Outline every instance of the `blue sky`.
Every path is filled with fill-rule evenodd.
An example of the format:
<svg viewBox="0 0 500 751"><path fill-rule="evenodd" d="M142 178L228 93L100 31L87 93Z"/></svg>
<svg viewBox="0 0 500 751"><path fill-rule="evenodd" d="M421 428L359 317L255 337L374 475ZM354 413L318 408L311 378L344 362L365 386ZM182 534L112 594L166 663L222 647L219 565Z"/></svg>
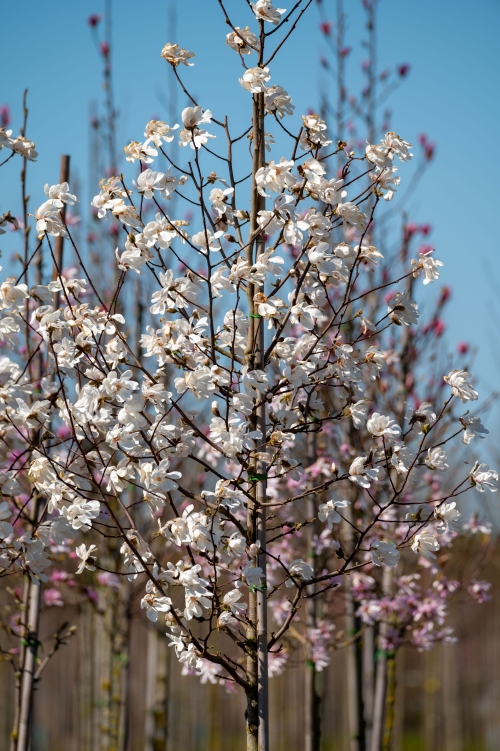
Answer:
<svg viewBox="0 0 500 751"><path fill-rule="evenodd" d="M467 341L480 348L474 368L483 395L497 387L500 371L498 326L500 305L494 303L500 289L496 214L500 160L497 138L500 113L498 78L500 50L496 37L500 24L500 3L496 0L478 0L472 5L464 0L381 0L379 19L379 69L409 62L412 73L391 100L394 129L413 143L423 131L437 144L436 157L413 201L410 219L433 225L432 243L436 248L436 257L445 262L442 280L453 288L453 299L448 309L446 345L453 350L457 341ZM36 143L40 159L30 167L31 208L42 202L44 182L58 182L60 153L70 153L81 187L82 201L95 192L87 186L89 151L89 108L91 101L102 102L101 65L86 20L90 14L104 12L103 0L52 0L48 3L21 0L2 9L3 40L0 50L0 65L3 72L0 103L11 105L14 132L20 128L22 90L28 86L30 114L28 134ZM146 5L133 0L114 1L112 46L116 99L120 114L118 140L119 149L132 138L141 139L145 123L154 115L169 121L158 92L167 92L168 68L158 54L166 41L175 41L196 52L195 67L182 70L183 76L204 107L209 107L217 118L226 111L239 128L245 126L246 95L236 82L241 70L236 55L223 44L227 32L217 0L178 0L176 39L170 37L168 0L150 0ZM273 82L284 86L294 98L297 116L318 104L318 87L324 85L317 60L325 47L319 33L317 8L312 5L285 52L272 65ZM359 43L362 34L363 12L359 0L346 0L349 45L353 47L348 70L355 87L360 82L359 63L364 55ZM2 170L0 213L17 205L17 165L13 161ZM253 24L245 0L227 0L226 5L236 25ZM334 17L334 0L323 0L326 15ZM178 93L179 112L185 105L185 97ZM277 4L292 6L285 0Z"/></svg>

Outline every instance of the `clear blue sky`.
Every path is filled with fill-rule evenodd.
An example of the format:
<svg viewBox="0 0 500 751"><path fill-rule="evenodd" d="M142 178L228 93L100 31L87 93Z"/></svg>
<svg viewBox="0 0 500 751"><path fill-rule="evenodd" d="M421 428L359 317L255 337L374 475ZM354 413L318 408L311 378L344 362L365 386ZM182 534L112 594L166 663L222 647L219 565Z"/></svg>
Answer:
<svg viewBox="0 0 500 751"><path fill-rule="evenodd" d="M442 280L453 287L453 299L448 311L447 345L451 350L460 339L480 347L475 366L483 396L497 386L500 372L499 338L500 304L494 302L500 291L497 218L500 157L498 147L500 46L497 39L500 26L499 0L380 0L380 68L406 62L411 65L411 76L392 99L394 129L414 143L422 131L437 143L437 157L413 203L412 220L432 223L436 257L445 262ZM14 132L20 128L22 89L29 87L30 120L28 134L35 140L40 157L30 169L31 208L43 201L43 183L58 181L59 154L71 153L74 173L84 186L87 178L89 102L102 101L101 66L86 20L91 13L103 13L103 0L52 1L19 0L2 8L2 43L0 51L1 82L0 103L12 106ZM202 104L219 116L226 110L240 123L245 94L236 82L240 71L236 56L224 45L225 27L217 0L178 0L176 40L172 39L168 26L168 0L149 0L148 4L131 0L113 0L113 54L116 100L120 113L118 146L142 137L144 125L153 115L168 119L158 95L167 82L167 66L158 55L166 41L176 41L196 53L195 68L181 70ZM292 95L298 114L318 105L319 55L322 50L316 6L311 7L293 38L286 54L272 64L273 82L282 84ZM344 1L349 18L349 44L355 48L352 57L352 80L359 81L359 43L363 14L359 0ZM227 0L226 5L236 25L253 24L245 0ZM0 187L0 213L12 207L12 186ZM334 0L323 0L327 15L334 16ZM2 183L8 168L13 180L19 166L3 168ZM81 195L85 201L90 192L86 185ZM277 5L291 7L289 0L281 0ZM179 110L186 104L179 94Z"/></svg>

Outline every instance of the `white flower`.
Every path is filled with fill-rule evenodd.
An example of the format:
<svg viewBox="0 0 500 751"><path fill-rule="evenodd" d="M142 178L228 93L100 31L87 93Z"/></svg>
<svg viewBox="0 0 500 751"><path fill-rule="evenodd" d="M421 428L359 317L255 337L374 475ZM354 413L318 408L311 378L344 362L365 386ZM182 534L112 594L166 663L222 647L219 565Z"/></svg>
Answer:
<svg viewBox="0 0 500 751"><path fill-rule="evenodd" d="M207 110L203 111L200 105L193 107L188 107L183 110L181 114L184 129L179 132L180 139L179 143L182 148L189 144L192 149L198 149L207 142L208 138L216 137L203 129L199 129L199 125L203 124L207 124L211 122L211 111Z"/></svg>
<svg viewBox="0 0 500 751"><path fill-rule="evenodd" d="M300 140L300 146L304 151L308 151L317 146L326 146L332 142L326 138L327 127L326 124L317 113L302 116L304 128Z"/></svg>
<svg viewBox="0 0 500 751"><path fill-rule="evenodd" d="M382 169L385 168L390 168L392 165L393 155L383 142L379 145L375 145L367 143L365 155L368 160L377 167Z"/></svg>
<svg viewBox="0 0 500 751"><path fill-rule="evenodd" d="M489 432L483 425L479 416L468 416L468 413L467 413L459 419L464 429L464 433L462 437L462 442L467 445L471 442L472 438L476 436L482 439L484 439Z"/></svg>
<svg viewBox="0 0 500 751"><path fill-rule="evenodd" d="M48 413L51 405L49 400L39 400L28 406L23 399L16 397L17 406L17 410L10 415L13 423L20 426L24 426L30 428L40 428L42 424L46 423L51 419Z"/></svg>
<svg viewBox="0 0 500 751"><path fill-rule="evenodd" d="M259 393L264 395L270 386L267 374L261 370L253 370L242 373L242 382L248 395L258 399Z"/></svg>
<svg viewBox="0 0 500 751"><path fill-rule="evenodd" d="M82 544L76 548L76 552L77 556L82 560L78 567L76 574L80 574L86 569L91 571L95 571L95 567L96 566L92 565L96 558L96 556L92 555L93 551L97 551L97 545L91 545L87 548L85 544ZM91 563L88 563L90 559Z"/></svg>
<svg viewBox="0 0 500 751"><path fill-rule="evenodd" d="M370 418L367 423L367 429L373 435L378 437L383 436L387 436L391 438L396 438L400 436L401 432L401 428L389 417L375 412Z"/></svg>
<svg viewBox="0 0 500 751"><path fill-rule="evenodd" d="M226 611L222 611L218 618L217 623L217 628L228 628L235 629L238 625L238 620L234 616L231 611L224 610Z"/></svg>
<svg viewBox="0 0 500 751"><path fill-rule="evenodd" d="M351 417L353 424L354 428L358 429L362 427L366 420L368 408L368 404L365 400L361 400L357 402L348 406L345 411L346 415Z"/></svg>
<svg viewBox="0 0 500 751"><path fill-rule="evenodd" d="M208 230L203 230L192 236L192 243L200 248L200 252L206 255L208 251L220 252L221 248L219 238L224 234L221 230L212 235L212 233Z"/></svg>
<svg viewBox="0 0 500 751"><path fill-rule="evenodd" d="M226 43L234 50L240 54L245 55L251 54L254 51L260 51L260 43L258 37L252 32L248 26L242 29L237 26L226 37Z"/></svg>
<svg viewBox="0 0 500 751"><path fill-rule="evenodd" d="M274 85L266 89L264 103L265 108L267 113L275 113L282 119L285 115L292 115L295 108L287 91L280 86Z"/></svg>
<svg viewBox="0 0 500 751"><path fill-rule="evenodd" d="M165 60L175 67L181 64L188 66L193 66L193 63L188 62L188 60L194 57L195 53L188 51L183 48L179 48L177 44L171 43L167 43L162 50L161 55Z"/></svg>
<svg viewBox="0 0 500 751"><path fill-rule="evenodd" d="M136 181L133 181L134 187L136 187L139 194L143 195L145 199L152 199L155 190L161 191L164 173L154 171L149 168L141 172Z"/></svg>
<svg viewBox="0 0 500 751"><path fill-rule="evenodd" d="M279 192L284 188L290 189L296 184L296 177L290 173L294 163L293 161L288 161L283 156L278 164L273 160L265 167L260 167L256 174L256 182L259 193L264 196L268 195L265 189L275 192ZM271 229L266 228L269 234L272 234Z"/></svg>
<svg viewBox="0 0 500 751"><path fill-rule="evenodd" d="M372 482L378 479L380 472L379 468L367 469L365 467L367 456L361 456L355 458L350 467L349 472L349 479L364 488L369 488Z"/></svg>
<svg viewBox="0 0 500 751"><path fill-rule="evenodd" d="M400 292L395 294L390 301L388 307L389 317L392 322L398 325L402 324L408 326L412 324L416 324L419 316L417 303L411 300L409 296L409 292L406 289L404 292Z"/></svg>
<svg viewBox="0 0 500 751"><path fill-rule="evenodd" d="M471 377L470 372L459 370L453 370L446 376L444 376L444 380L451 386L452 394L461 398L462 402L464 403L469 400L474 401L478 399L478 394L468 382L467 379Z"/></svg>
<svg viewBox="0 0 500 751"><path fill-rule="evenodd" d="M414 536L411 546L414 553L422 556L428 560L435 560L436 558L433 552L437 552L441 548L435 536L424 531Z"/></svg>
<svg viewBox="0 0 500 751"><path fill-rule="evenodd" d="M37 209L34 215L36 222L36 227L39 239L43 238L45 233L55 236L67 236L67 232L59 216L59 209L55 206L51 200L48 200Z"/></svg>
<svg viewBox="0 0 500 751"><path fill-rule="evenodd" d="M291 577L300 580L307 581L312 579L314 575L313 568L301 559L295 559L291 564L288 569ZM297 584L292 578L288 578L285 583L286 587L290 588Z"/></svg>
<svg viewBox="0 0 500 751"><path fill-rule="evenodd" d="M320 505L318 511L318 518L322 521L326 521L330 530L331 528L332 530L333 524L341 522L341 517L336 508L344 508L351 504L348 500L338 501L331 500Z"/></svg>
<svg viewBox="0 0 500 751"><path fill-rule="evenodd" d="M170 598L165 596L159 596L153 593L147 593L141 600L141 608L146 610L147 618L153 622L157 622L159 612L169 613L172 608L172 602Z"/></svg>
<svg viewBox="0 0 500 751"><path fill-rule="evenodd" d="M400 556L400 554L395 544L396 543L377 540L371 543L371 548L372 562L377 566L385 565L389 567L397 566Z"/></svg>
<svg viewBox="0 0 500 751"><path fill-rule="evenodd" d="M267 91L265 84L270 80L271 75L268 67L261 68L259 67L255 67L246 70L242 78L239 79L241 86L248 91L252 93L258 93Z"/></svg>
<svg viewBox="0 0 500 751"><path fill-rule="evenodd" d="M96 500L86 501L81 498L77 498L74 503L67 507L61 508L61 513L67 520L75 530L81 529L88 532L92 525L92 519L96 518L100 512L100 502Z"/></svg>
<svg viewBox="0 0 500 751"><path fill-rule="evenodd" d="M263 572L262 568L258 566L254 566L249 560L245 565L241 572L248 586L252 587L256 587L260 586L262 580Z"/></svg>
<svg viewBox="0 0 500 751"><path fill-rule="evenodd" d="M341 189L344 183L344 179L332 179L329 181L322 181L319 186L319 194L322 201L330 205L334 205L340 203L342 199L347 196L347 191Z"/></svg>
<svg viewBox="0 0 500 751"><path fill-rule="evenodd" d="M344 203L339 203L335 209L335 213L342 217L345 223L352 225L361 232L364 232L367 226L368 218L354 202L346 202Z"/></svg>
<svg viewBox="0 0 500 751"><path fill-rule="evenodd" d="M437 534L442 534L447 531L460 531L460 521L461 515L456 506L456 502L452 502L450 503L443 503L440 507L435 509L434 513L434 517L439 523L436 528Z"/></svg>
<svg viewBox="0 0 500 751"><path fill-rule="evenodd" d="M408 151L412 146L412 144L403 140L401 137L393 132L388 132L381 143L395 154L402 161L408 161L414 156Z"/></svg>
<svg viewBox="0 0 500 751"><path fill-rule="evenodd" d="M420 504L411 504L405 506L406 513L405 514L405 521L410 522L428 522L432 517L434 511L433 507L426 504Z"/></svg>
<svg viewBox="0 0 500 751"><path fill-rule="evenodd" d="M78 199L73 195L69 193L69 184L65 182L63 183L49 186L49 184L45 184L44 191L55 207L59 208L63 208L64 204L68 204L73 205Z"/></svg>
<svg viewBox="0 0 500 751"><path fill-rule="evenodd" d="M203 667L203 662L201 658L196 654L194 645L190 643L187 648L182 651L179 657L180 662L186 665L186 667L199 673Z"/></svg>
<svg viewBox="0 0 500 751"><path fill-rule="evenodd" d="M221 217L229 211L231 210L231 206L227 202L229 198L234 192L233 188L222 189L218 188L215 188L210 191L209 199L212 204L212 208L219 217Z"/></svg>
<svg viewBox="0 0 500 751"><path fill-rule="evenodd" d="M153 142L156 147L160 148L162 144L162 140L168 143L173 141L174 137L173 132L180 127L177 124L171 127L162 121L156 120L150 120L145 127L145 131L144 135L148 140Z"/></svg>
<svg viewBox="0 0 500 751"><path fill-rule="evenodd" d="M194 504L189 504L183 512L182 516L169 521L162 530L162 533L171 539L178 546L192 542L189 525L189 517L194 508Z"/></svg>
<svg viewBox="0 0 500 751"><path fill-rule="evenodd" d="M181 116L184 127L189 130L193 130L201 124L207 124L211 122L211 110L203 110L201 106L196 106L194 107L187 107L182 111Z"/></svg>
<svg viewBox="0 0 500 751"><path fill-rule="evenodd" d="M196 398L209 398L216 390L216 386L213 380L213 375L211 369L205 366L202 366L193 371L185 372L183 378L174 378L174 384L178 393L181 394L188 390L191 391Z"/></svg>
<svg viewBox="0 0 500 751"><path fill-rule="evenodd" d="M35 144L22 136L11 138L12 130L5 130L0 127L0 150L4 147L9 149L23 156L30 161L35 161L38 154L35 149Z"/></svg>
<svg viewBox="0 0 500 751"><path fill-rule="evenodd" d="M12 526L9 522L5 521L10 518L12 514L9 505L6 501L0 502L0 539L4 539L8 537L14 531Z"/></svg>
<svg viewBox="0 0 500 751"><path fill-rule="evenodd" d="M8 277L5 281L0 284L0 301L3 308L15 308L19 309L23 307L25 303L25 300L29 298L28 288L26 284L16 284L16 277Z"/></svg>
<svg viewBox="0 0 500 751"><path fill-rule="evenodd" d="M419 435L426 429L436 422L436 414L433 410L432 405L428 402L422 402L416 411L409 404L405 416L409 422L414 432Z"/></svg>
<svg viewBox="0 0 500 751"><path fill-rule="evenodd" d="M396 442L392 447L391 465L396 468L396 471L400 474L406 474L408 471L413 458L413 452L411 448L407 446L402 442Z"/></svg>
<svg viewBox="0 0 500 751"><path fill-rule="evenodd" d="M491 492L497 492L498 473L494 470L490 470L488 464L485 463L479 464L477 462L470 475L471 481L479 492L484 492L487 488Z"/></svg>
<svg viewBox="0 0 500 751"><path fill-rule="evenodd" d="M369 176L378 192L382 192L383 197L385 201L391 201L394 195L396 189L400 183L400 177L396 175L397 169L390 167L383 168L377 167L374 172L369 173Z"/></svg>
<svg viewBox="0 0 500 751"><path fill-rule="evenodd" d="M441 447L437 447L428 449L427 457L425 459L425 464L432 470L436 470L445 471L449 467L445 451Z"/></svg>
<svg viewBox="0 0 500 751"><path fill-rule="evenodd" d="M274 8L270 0L257 0L257 2L250 4L258 21L265 21L275 25L279 24L282 15L286 12L285 9Z"/></svg>
<svg viewBox="0 0 500 751"><path fill-rule="evenodd" d="M158 154L157 150L149 146L149 142L148 140L143 143L132 141L124 147L124 152L126 155L126 160L132 163L138 160L139 161L147 164L152 162L154 157ZM119 202L117 206L122 205ZM116 214L116 210L112 212Z"/></svg>
<svg viewBox="0 0 500 751"><path fill-rule="evenodd" d="M414 268L413 276L417 277L421 269L423 271L424 279L424 285L432 282L439 278L440 274L437 268L444 265L441 261L436 260L429 254L434 251L430 251L426 253L419 253L419 261L412 260L412 264Z"/></svg>
<svg viewBox="0 0 500 751"><path fill-rule="evenodd" d="M175 481L183 475L178 471L169 472L170 464L169 458L163 458L158 465L148 462L140 464L140 474L141 480L149 491L158 491L167 493L179 487Z"/></svg>
<svg viewBox="0 0 500 751"><path fill-rule="evenodd" d="M237 615L241 614L247 607L246 603L242 603L238 602L242 597L242 593L238 589L234 589L229 592L224 596L223 600L223 604L229 608L231 612Z"/></svg>
<svg viewBox="0 0 500 751"><path fill-rule="evenodd" d="M106 490L117 494L122 492L128 485L128 480L133 479L134 475L134 471L127 458L123 458L116 466L111 465L107 467L105 473L108 478L108 484Z"/></svg>

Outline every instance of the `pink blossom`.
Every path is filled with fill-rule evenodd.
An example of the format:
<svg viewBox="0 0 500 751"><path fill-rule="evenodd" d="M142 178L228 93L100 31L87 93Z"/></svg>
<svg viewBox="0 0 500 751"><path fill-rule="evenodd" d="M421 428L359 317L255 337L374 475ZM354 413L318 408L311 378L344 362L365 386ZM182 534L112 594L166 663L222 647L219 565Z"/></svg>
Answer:
<svg viewBox="0 0 500 751"><path fill-rule="evenodd" d="M43 596L45 605L49 607L54 606L63 606L64 604L61 594L59 590L55 588L49 588L43 590Z"/></svg>
<svg viewBox="0 0 500 751"><path fill-rule="evenodd" d="M487 581L483 580L481 581L473 579L468 587L468 591L472 598L476 600L480 604L492 600L492 596L487 593L491 587L491 583Z"/></svg>

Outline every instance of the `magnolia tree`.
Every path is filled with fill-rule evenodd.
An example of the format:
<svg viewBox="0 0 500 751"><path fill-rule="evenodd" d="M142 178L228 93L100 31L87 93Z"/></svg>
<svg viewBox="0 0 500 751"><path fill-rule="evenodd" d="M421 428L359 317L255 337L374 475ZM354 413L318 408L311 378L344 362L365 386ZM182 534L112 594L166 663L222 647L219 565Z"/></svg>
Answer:
<svg viewBox="0 0 500 751"><path fill-rule="evenodd" d="M142 607L150 621L166 623L166 636L183 667L245 692L247 749L269 749L268 677L285 663L287 640L300 629L311 602L334 600L338 585L351 581L366 618L376 619L371 584L363 569L391 571L403 555L433 561L443 535L447 541L458 524L457 498L471 488L496 491L497 473L478 461L429 493L429 475L447 472L446 444L462 435L466 444L486 433L478 417L451 410L478 397L466 370L448 372L437 403L407 408L394 355L396 330L408 338L420 315L411 294L416 284L436 281L441 266L430 251L402 260L380 280L372 272L385 254L372 244L373 224L399 186L398 164L411 159L411 145L392 131L357 154L334 136L317 113L295 120L291 95L271 80L272 64L312 2L298 2L290 11L274 8L269 0L258 0L228 11L218 2L229 31L225 39L243 68L233 81L248 93L249 128L235 136L229 117L215 116L192 97L178 70L193 66L194 53L169 42L161 52L192 105L180 112L181 126L154 120L146 123L144 140L125 146L126 160L140 167L132 181L121 174L104 180L92 203L102 222L114 217L124 229L116 252L117 281L108 305L65 218L65 207L77 201L66 182L45 187L45 199L33 216L39 241L26 255L20 277L8 277L1 286L1 337L14 349L24 335L24 355L2 357L1 424L2 448L1 577L23 573L29 582L15 749L28 749L41 588L55 555L77 553L77 574L107 568L109 540L118 541L121 565L117 573L143 584ZM135 344L131 335L130 278L142 274L153 287L148 324ZM25 161L37 157L32 142L0 130L0 145ZM80 269L64 275L55 245L64 239L74 250ZM53 281L30 283L31 264L44 257L55 270ZM168 211L173 194L193 212L189 223ZM175 138L190 155L184 167L173 161L169 149ZM415 596L416 579L398 580L399 598ZM272 127L283 133L275 159ZM386 602L393 600L390 576L384 576ZM169 165L165 171L153 170L155 160ZM387 291L392 293L381 311L379 302ZM318 538L326 555L319 561ZM1 226L14 220L6 213Z"/></svg>

